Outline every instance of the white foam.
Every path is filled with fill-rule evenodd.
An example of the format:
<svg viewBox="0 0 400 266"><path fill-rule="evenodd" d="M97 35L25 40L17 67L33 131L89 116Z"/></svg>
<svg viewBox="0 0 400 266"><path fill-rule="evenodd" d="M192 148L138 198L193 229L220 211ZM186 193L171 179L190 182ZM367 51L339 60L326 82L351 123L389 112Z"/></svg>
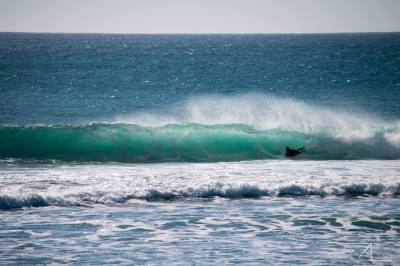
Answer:
<svg viewBox="0 0 400 266"><path fill-rule="evenodd" d="M5 210L10 206L83 205L100 203L105 204L125 203L132 199L171 199L191 197L225 197L230 198L274 196L333 196L354 195L391 196L400 194L400 183L397 176L400 171L400 161L254 161L248 162L202 164L181 163L177 164L125 165L112 164L104 165L89 165L51 166L38 169L34 168L24 168L9 166L0 170L0 200Z"/></svg>

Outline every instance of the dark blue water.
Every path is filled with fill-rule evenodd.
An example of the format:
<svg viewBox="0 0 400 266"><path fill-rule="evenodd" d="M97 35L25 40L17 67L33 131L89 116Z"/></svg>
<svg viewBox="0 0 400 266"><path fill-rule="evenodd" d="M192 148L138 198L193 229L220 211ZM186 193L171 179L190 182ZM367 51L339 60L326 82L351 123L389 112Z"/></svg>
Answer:
<svg viewBox="0 0 400 266"><path fill-rule="evenodd" d="M279 97L290 97L309 103L315 103L335 108L365 110L386 118L397 119L400 112L400 33L291 35L110 35L88 34L36 34L0 33L0 124L72 123L89 122L110 118L117 114L153 110L166 111L171 105L193 96L220 93L224 95L251 92L267 92Z"/></svg>
<svg viewBox="0 0 400 266"><path fill-rule="evenodd" d="M0 265L57 264L98 265L139 265L146 264L171 265L194 264L198 265L233 264L262 265L345 265L382 263L399 264L400 214L400 33L281 35L133 35L0 33ZM296 148L304 146L306 151L294 158L284 157L285 146ZM373 257L360 254L370 245Z"/></svg>

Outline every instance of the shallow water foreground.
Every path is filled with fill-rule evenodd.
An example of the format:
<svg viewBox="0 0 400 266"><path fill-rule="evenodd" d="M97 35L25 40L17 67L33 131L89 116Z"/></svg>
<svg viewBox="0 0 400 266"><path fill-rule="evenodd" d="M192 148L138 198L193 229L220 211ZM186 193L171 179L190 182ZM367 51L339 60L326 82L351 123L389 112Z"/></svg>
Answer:
<svg viewBox="0 0 400 266"><path fill-rule="evenodd" d="M166 164L46 164L3 162L0 172L0 264L5 265L70 263L75 264L97 265L104 264L206 265L243 263L248 265L283 264L292 265L301 264L324 265L384 264L393 265L400 263L400 248L399 161L301 161L268 160L262 161L201 164L176 163Z"/></svg>
<svg viewBox="0 0 400 266"><path fill-rule="evenodd" d="M48 207L2 212L0 226L0 247L2 251L0 257L1 264L40 264L63 263L86 264L143 264L147 263L164 265L193 263L197 265L222 263L271 264L339 264L343 265L368 264L370 257L366 255L358 257L369 244L373 245L374 256L384 256L394 265L400 262L399 250L400 220L398 200L391 198L362 198L352 199L338 198L322 199L318 197L302 198L276 198L267 197L259 199L209 199L181 200L170 202L153 202L134 200L125 205L115 206L96 205L91 207Z"/></svg>

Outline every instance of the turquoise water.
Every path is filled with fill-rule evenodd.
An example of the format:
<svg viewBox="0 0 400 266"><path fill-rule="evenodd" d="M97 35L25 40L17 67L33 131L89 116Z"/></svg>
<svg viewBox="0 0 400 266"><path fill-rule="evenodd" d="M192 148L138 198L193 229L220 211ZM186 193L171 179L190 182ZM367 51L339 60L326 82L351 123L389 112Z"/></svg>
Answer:
<svg viewBox="0 0 400 266"><path fill-rule="evenodd" d="M0 264L157 264L248 264L253 265L278 264L351 265L356 264L399 263L400 131L400 33L281 35L133 35L0 33L0 251ZM286 146L297 148L305 146L306 152L290 160L283 155ZM384 258L386 262L371 261L371 257L359 255L371 244L375 261Z"/></svg>
<svg viewBox="0 0 400 266"><path fill-rule="evenodd" d="M176 125L170 125L159 127L143 127L135 125L121 124L96 124L83 126L50 126L6 127L0 128L0 156L24 159L72 161L88 162L92 161L105 162L113 161L118 162L148 163L159 162L203 162L238 161L264 159L285 159L284 152L286 146L297 147L308 147L306 152L296 158L303 159L400 159L400 149L391 138L398 138L400 134L400 127L378 127L368 126L363 128L347 129L340 130L334 127L318 127L308 132L278 129L266 130L257 130L249 126L240 124L230 125L202 125L198 124ZM356 140L345 140L349 136L343 134L357 134L360 130L364 136L355 135Z"/></svg>

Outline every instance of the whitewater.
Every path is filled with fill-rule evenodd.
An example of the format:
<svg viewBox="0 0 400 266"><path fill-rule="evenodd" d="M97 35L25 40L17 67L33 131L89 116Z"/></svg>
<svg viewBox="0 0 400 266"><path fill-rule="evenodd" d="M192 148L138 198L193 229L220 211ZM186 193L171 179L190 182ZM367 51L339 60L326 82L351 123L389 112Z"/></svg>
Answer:
<svg viewBox="0 0 400 266"><path fill-rule="evenodd" d="M385 265L399 265L400 235L400 79L400 37L399 33L276 35L158 35L54 34L0 33L0 265L237 265L354 265L377 264L362 252L371 247L374 258L386 258ZM305 147L305 152L295 157L285 157L286 146L295 149Z"/></svg>
<svg viewBox="0 0 400 266"><path fill-rule="evenodd" d="M177 264L198 261L203 264L248 262L255 264L272 260L284 264L332 263L351 264L359 262L358 253L378 235L393 245L379 245L380 249L396 259L400 219L398 209L400 160L399 129L397 121L385 121L369 115L360 116L349 112L340 112L290 99L283 99L264 94L204 97L185 100L178 109L172 106L166 114L150 112L119 116L110 120L77 125L5 125L0 128L0 213L5 254L12 254L14 249L24 249L29 259L1 256L2 261L31 264L36 262L129 264L133 261L139 263ZM283 153L285 146L296 147L306 146L306 153L289 160ZM39 247L47 249L52 259L29 253ZM288 236L296 245L288 249ZM64 255L66 245L80 249L67 249L69 256ZM204 250L213 255L198 257ZM239 242L242 255L236 252ZM81 254L81 249L86 249L88 255ZM173 248L175 256L159 254L169 254ZM129 250L136 250L132 258ZM281 258L282 253L291 254ZM20 239L13 245L14 238Z"/></svg>
<svg viewBox="0 0 400 266"><path fill-rule="evenodd" d="M350 265L360 262L359 254L374 240L374 248L396 260L399 246L400 215L398 211L398 198L400 191L399 175L399 160L328 160L263 160L243 162L134 164L121 163L69 164L55 162L48 164L33 162L2 162L0 169L1 183L0 192L1 260L13 264L60 263L129 264L133 261L137 263L178 264L196 261L202 264L247 262L253 264L278 262L282 264L339 264ZM14 251L23 249L22 254L16 257ZM44 249L45 253L35 252Z"/></svg>
<svg viewBox="0 0 400 266"><path fill-rule="evenodd" d="M151 165L147 164L140 164L133 166L122 164L67 165L59 164L44 166L27 167L11 166L4 163L0 173L3 177L0 192L0 210L24 207L65 206L90 206L94 204L123 204L135 199L142 200L162 200L203 199L219 197L226 198L299 197L309 196L328 197L354 197L363 196L386 197L395 197L400 195L400 183L398 179L398 172L400 168L398 161L277 161L260 161L227 163L197 164L190 163L178 164L171 163ZM385 176L380 176L381 171L385 171Z"/></svg>

